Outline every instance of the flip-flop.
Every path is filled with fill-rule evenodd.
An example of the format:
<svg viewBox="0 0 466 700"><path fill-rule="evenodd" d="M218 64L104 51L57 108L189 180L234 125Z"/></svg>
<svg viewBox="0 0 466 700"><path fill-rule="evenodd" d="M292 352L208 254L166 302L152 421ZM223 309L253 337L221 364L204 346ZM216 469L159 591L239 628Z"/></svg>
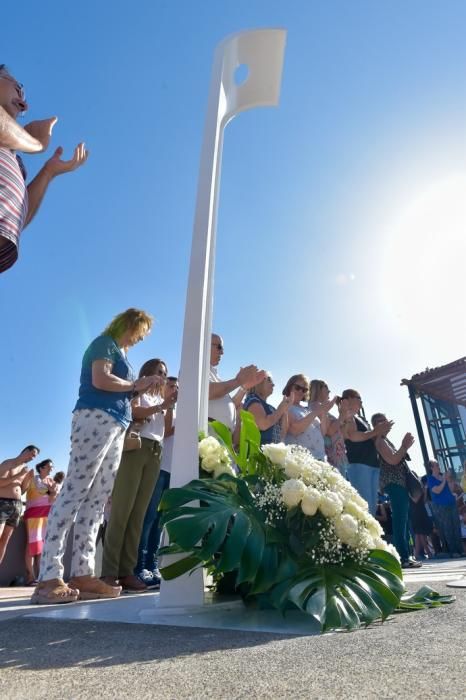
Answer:
<svg viewBox="0 0 466 700"><path fill-rule="evenodd" d="M79 597L79 591L69 588L66 584L58 584L53 588L41 588L39 584L36 588L31 598L31 604L48 605L63 604L77 601Z"/></svg>

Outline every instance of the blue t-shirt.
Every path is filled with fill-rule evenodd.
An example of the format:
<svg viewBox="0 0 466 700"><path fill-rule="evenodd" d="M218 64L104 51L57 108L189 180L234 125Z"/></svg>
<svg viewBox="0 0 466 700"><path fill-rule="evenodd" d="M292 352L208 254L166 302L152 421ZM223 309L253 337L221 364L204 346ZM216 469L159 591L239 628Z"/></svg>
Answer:
<svg viewBox="0 0 466 700"><path fill-rule="evenodd" d="M131 391L123 392L114 392L97 389L92 383L92 363L97 360L108 360L112 362L112 374L122 379L134 381L134 374L131 366L120 348L110 336L101 335L91 342L84 354L81 373L79 395L74 411L82 409L99 409L105 411L127 429L131 421Z"/></svg>
<svg viewBox="0 0 466 700"><path fill-rule="evenodd" d="M437 494L433 492L432 487L436 487L440 485L442 481L431 475L428 478L427 482L433 504L440 505L445 505L450 506L455 504L456 500L454 494L450 491L448 483L444 486L441 492Z"/></svg>
<svg viewBox="0 0 466 700"><path fill-rule="evenodd" d="M278 422L267 429L263 431L260 431L261 435L261 445L280 442L280 436L281 432L280 421ZM265 411L266 415L270 415L275 412L276 409L261 398L261 397L254 393L247 396L243 406L244 410L248 410L249 406L254 403L259 403Z"/></svg>

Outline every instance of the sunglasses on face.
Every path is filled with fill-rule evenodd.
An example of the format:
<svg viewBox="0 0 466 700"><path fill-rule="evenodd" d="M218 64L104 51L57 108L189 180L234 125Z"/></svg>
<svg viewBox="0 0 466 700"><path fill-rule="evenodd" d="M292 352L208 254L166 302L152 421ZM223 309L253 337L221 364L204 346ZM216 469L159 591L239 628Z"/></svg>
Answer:
<svg viewBox="0 0 466 700"><path fill-rule="evenodd" d="M223 351L223 345L219 343L212 343L212 346L218 350L221 351Z"/></svg>
<svg viewBox="0 0 466 700"><path fill-rule="evenodd" d="M303 387L303 386L298 384L294 384L293 387L294 389L300 391L305 392L307 391L307 387Z"/></svg>

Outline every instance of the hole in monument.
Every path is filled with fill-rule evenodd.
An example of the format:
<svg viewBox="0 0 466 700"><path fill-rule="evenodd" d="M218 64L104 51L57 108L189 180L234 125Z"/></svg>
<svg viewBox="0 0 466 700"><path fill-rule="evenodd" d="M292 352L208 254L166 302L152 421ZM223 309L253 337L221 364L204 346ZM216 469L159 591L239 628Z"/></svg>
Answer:
<svg viewBox="0 0 466 700"><path fill-rule="evenodd" d="M247 81L249 74L249 68L247 64L240 64L236 69L234 75L234 80L236 85L239 86L243 84Z"/></svg>

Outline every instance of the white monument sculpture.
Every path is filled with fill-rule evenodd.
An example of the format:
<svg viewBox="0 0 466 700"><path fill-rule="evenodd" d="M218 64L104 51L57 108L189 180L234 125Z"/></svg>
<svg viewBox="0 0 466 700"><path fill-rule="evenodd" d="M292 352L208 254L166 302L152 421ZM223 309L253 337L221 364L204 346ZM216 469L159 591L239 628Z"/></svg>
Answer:
<svg viewBox="0 0 466 700"><path fill-rule="evenodd" d="M198 476L198 430L207 432L209 372L212 323L216 230L224 128L230 120L243 111L257 107L276 106L279 100L286 35L286 31L281 29L260 29L236 33L223 40L218 46L215 53L201 157L186 303L179 384L180 388L177 409L171 480L171 487L182 486ZM191 606L203 605L204 596L203 572L198 570L190 575L185 575L169 582L162 581L160 607Z"/></svg>

